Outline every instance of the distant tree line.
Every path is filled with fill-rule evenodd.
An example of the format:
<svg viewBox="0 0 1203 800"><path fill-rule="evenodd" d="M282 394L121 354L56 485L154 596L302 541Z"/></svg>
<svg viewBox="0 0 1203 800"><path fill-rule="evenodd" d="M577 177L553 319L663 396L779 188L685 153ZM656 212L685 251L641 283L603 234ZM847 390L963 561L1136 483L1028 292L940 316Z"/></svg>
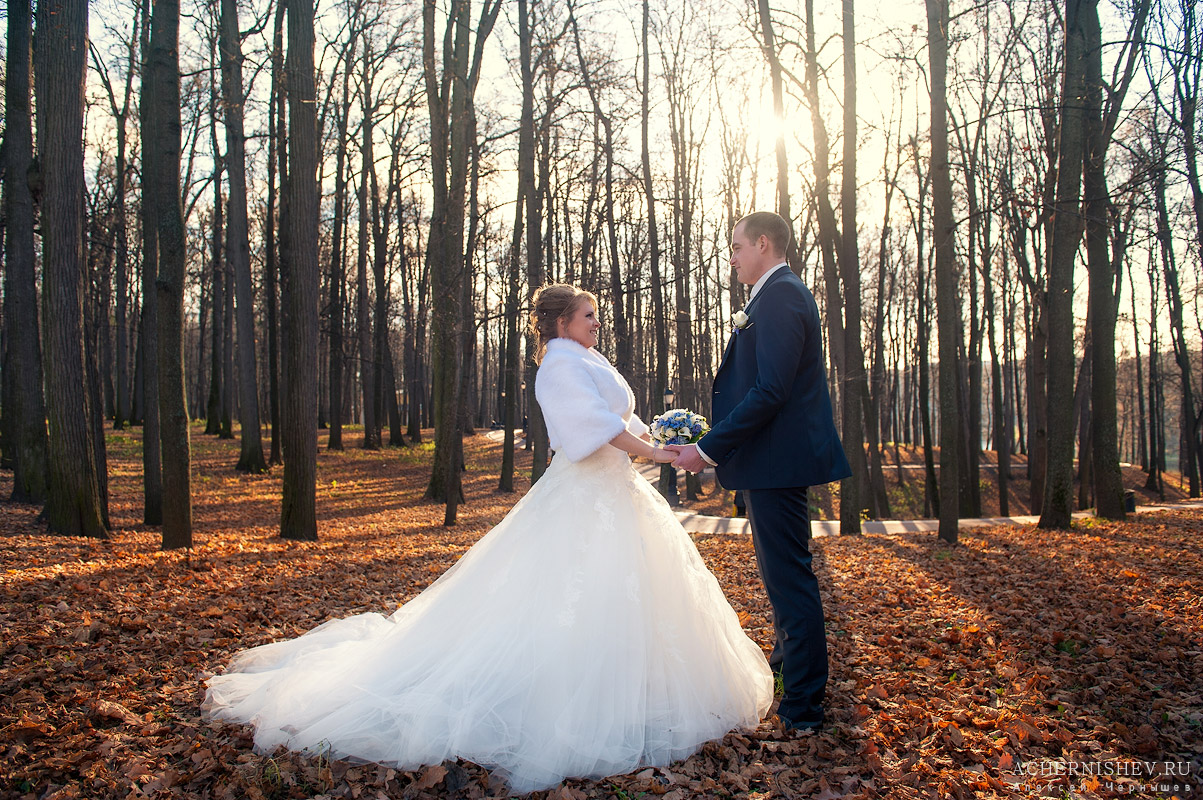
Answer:
<svg viewBox="0 0 1203 800"><path fill-rule="evenodd" d="M842 532L891 513L886 453L907 443L922 453L925 507L952 541L958 518L982 514L983 456L992 450L1003 515L1015 456L1023 456L1041 526L1068 527L1074 507L1123 517L1122 459L1139 463L1156 492L1171 461L1198 497L1203 450L1203 311L1203 186L1199 166L1200 29L1193 0L1011 0L982 4L925 0L926 23L895 28L858 18L853 0L829 9L775 7L767 0L597 2L534 0L338 0L316 15L313 0L126 0L93 11L102 29L89 31L86 1L9 3L4 77L1 458L14 475L13 501L43 504L50 530L103 538L109 531L105 428L142 427L145 523L162 526L164 548L191 546L190 420L205 419L205 435L241 439L235 469L255 473L283 464L280 535L301 540L318 536L315 484L319 429L331 450L414 446L433 428L434 462L425 495L444 504L453 525L462 495L463 437L481 427L505 430L499 491L514 490L516 430L524 428L537 481L551 455L533 387L537 370L524 322L532 293L549 280L582 284L601 298L604 351L631 381L646 419L672 403L709 413L709 386L729 333L728 318L748 297L727 263L727 235L742 214L773 208L794 226L788 261L819 299L833 401L854 474L840 485ZM665 469L659 486L668 493L677 476Z"/></svg>

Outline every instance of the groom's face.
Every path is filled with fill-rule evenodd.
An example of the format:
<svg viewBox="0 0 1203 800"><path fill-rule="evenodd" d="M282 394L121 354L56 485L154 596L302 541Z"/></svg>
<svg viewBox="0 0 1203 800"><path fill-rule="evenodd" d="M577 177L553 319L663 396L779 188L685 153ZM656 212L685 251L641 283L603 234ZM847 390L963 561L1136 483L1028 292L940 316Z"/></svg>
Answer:
<svg viewBox="0 0 1203 800"><path fill-rule="evenodd" d="M773 266L769 262L767 237L761 236L757 242L748 237L745 223L741 222L734 229L731 236L731 255L730 262L740 282L749 286L755 284L767 268Z"/></svg>

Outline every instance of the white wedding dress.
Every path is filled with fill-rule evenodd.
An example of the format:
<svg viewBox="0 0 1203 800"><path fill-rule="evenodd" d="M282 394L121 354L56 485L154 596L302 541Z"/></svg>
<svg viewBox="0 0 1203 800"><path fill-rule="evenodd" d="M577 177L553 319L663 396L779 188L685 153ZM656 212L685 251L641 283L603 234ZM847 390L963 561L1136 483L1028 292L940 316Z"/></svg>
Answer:
<svg viewBox="0 0 1203 800"><path fill-rule="evenodd" d="M735 613L666 502L633 467L627 454L606 444L577 462L557 453L548 470L507 516L427 589L389 616L370 613L332 620L295 639L262 646L236 654L226 673L210 679L204 709L210 717L253 724L256 748L267 752L279 745L409 769L458 757L489 767L520 793L545 788L567 777L603 777L680 759L736 727L757 725L772 700L772 678L762 651L742 631Z"/></svg>

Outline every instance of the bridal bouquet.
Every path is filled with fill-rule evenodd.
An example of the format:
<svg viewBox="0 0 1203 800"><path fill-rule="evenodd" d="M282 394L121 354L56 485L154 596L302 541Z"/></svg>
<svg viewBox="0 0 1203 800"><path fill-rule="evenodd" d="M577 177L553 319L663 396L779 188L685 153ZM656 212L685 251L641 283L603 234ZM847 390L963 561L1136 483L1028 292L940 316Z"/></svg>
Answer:
<svg viewBox="0 0 1203 800"><path fill-rule="evenodd" d="M706 418L687 409L671 409L655 417L650 427L650 432L653 440L658 446L669 445L683 445L695 443L710 430Z"/></svg>

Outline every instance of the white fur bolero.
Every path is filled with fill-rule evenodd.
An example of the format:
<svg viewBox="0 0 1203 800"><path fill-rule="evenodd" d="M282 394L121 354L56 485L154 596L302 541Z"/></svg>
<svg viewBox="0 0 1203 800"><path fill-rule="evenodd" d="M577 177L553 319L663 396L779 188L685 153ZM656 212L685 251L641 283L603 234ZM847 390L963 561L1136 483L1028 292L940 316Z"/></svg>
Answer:
<svg viewBox="0 0 1203 800"><path fill-rule="evenodd" d="M548 342L546 353L537 372L535 392L547 426L551 448L572 461L579 461L595 452L625 430L638 437L648 432L648 427L634 413L634 395L624 377L597 351L566 338L555 338Z"/></svg>

